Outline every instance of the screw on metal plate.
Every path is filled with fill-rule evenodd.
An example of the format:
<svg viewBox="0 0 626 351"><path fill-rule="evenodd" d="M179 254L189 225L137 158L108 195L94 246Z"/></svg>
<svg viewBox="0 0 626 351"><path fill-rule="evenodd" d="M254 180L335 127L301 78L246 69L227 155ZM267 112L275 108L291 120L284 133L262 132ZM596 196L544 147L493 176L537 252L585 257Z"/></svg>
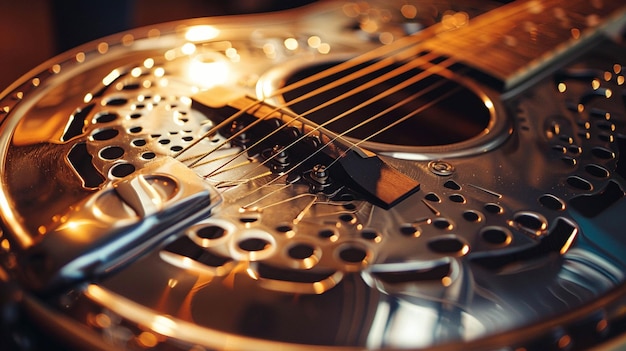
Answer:
<svg viewBox="0 0 626 351"><path fill-rule="evenodd" d="M447 162L439 160L435 161L431 161L428 165L428 167L432 173L433 173L440 176L448 176L454 173L456 171L455 170L454 166Z"/></svg>

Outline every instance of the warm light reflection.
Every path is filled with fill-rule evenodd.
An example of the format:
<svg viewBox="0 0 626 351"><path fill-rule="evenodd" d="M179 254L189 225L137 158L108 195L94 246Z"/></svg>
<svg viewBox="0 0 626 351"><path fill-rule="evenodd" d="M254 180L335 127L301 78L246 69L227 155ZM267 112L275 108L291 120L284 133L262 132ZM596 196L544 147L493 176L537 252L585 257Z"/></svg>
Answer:
<svg viewBox="0 0 626 351"><path fill-rule="evenodd" d="M559 92L564 93L566 91L567 87L565 83L561 82L562 83L559 83L557 87Z"/></svg>
<svg viewBox="0 0 626 351"><path fill-rule="evenodd" d="M330 51L330 45L327 43L321 43L318 48L318 52L322 54L328 54Z"/></svg>
<svg viewBox="0 0 626 351"><path fill-rule="evenodd" d="M240 61L240 56L237 51L237 49L231 47L225 50L225 55L230 59L233 61L237 62Z"/></svg>
<svg viewBox="0 0 626 351"><path fill-rule="evenodd" d="M103 313L100 313L95 316L94 320L94 324L103 329L108 328L112 325L111 320L109 316Z"/></svg>
<svg viewBox="0 0 626 351"><path fill-rule="evenodd" d="M171 61L175 59L176 58L176 54L175 50L168 50L164 55L165 59L169 61Z"/></svg>
<svg viewBox="0 0 626 351"><path fill-rule="evenodd" d="M102 83L106 86L110 85L110 84L118 78L120 77L120 73L119 70L115 69L106 76L103 78Z"/></svg>
<svg viewBox="0 0 626 351"><path fill-rule="evenodd" d="M452 279L448 276L441 278L442 285L445 287L449 287L452 283Z"/></svg>
<svg viewBox="0 0 626 351"><path fill-rule="evenodd" d="M5 251L9 251L11 247L10 243L7 239L3 239L0 245Z"/></svg>
<svg viewBox="0 0 626 351"><path fill-rule="evenodd" d="M149 327L156 332L163 335L173 335L177 328L176 322L166 316L156 315L153 319L152 323Z"/></svg>
<svg viewBox="0 0 626 351"><path fill-rule="evenodd" d="M148 38L156 38L160 37L160 30L156 28L153 28L148 31Z"/></svg>
<svg viewBox="0 0 626 351"><path fill-rule="evenodd" d="M162 77L165 75L165 71L163 67L159 67L154 70L154 76L157 77L161 78Z"/></svg>
<svg viewBox="0 0 626 351"><path fill-rule="evenodd" d="M156 336L152 333L147 331L143 331L137 338L138 343L143 346L147 348L151 348L156 346L158 344L158 340Z"/></svg>
<svg viewBox="0 0 626 351"><path fill-rule="evenodd" d="M142 69L140 67L136 67L131 70L131 76L136 78L142 75Z"/></svg>
<svg viewBox="0 0 626 351"><path fill-rule="evenodd" d="M146 58L143 63L144 67L149 69L153 67L155 62L153 58Z"/></svg>
<svg viewBox="0 0 626 351"><path fill-rule="evenodd" d="M173 288L177 286L178 284L178 280L173 278L170 278L168 281L168 287Z"/></svg>
<svg viewBox="0 0 626 351"><path fill-rule="evenodd" d="M379 41L383 44L387 45L392 43L394 41L394 37L392 33L388 32L384 32L379 35Z"/></svg>
<svg viewBox="0 0 626 351"><path fill-rule="evenodd" d="M188 74L188 78L195 83L204 88L209 88L226 82L229 76L230 68L227 61L216 55L205 54L194 57L189 65Z"/></svg>
<svg viewBox="0 0 626 351"><path fill-rule="evenodd" d="M100 54L106 54L104 53L108 52L109 47L108 43L104 42L100 42L102 43L99 43L97 49Z"/></svg>
<svg viewBox="0 0 626 351"><path fill-rule="evenodd" d="M288 38L284 40L284 44L287 49L291 51L293 51L297 49L299 45L298 41L294 38Z"/></svg>
<svg viewBox="0 0 626 351"><path fill-rule="evenodd" d="M491 110L494 106L492 101L490 100L486 100L485 99L484 104L487 108Z"/></svg>
<svg viewBox="0 0 626 351"><path fill-rule="evenodd" d="M318 48L322 42L320 37L318 36L312 36L308 38L307 43L311 48Z"/></svg>
<svg viewBox="0 0 626 351"><path fill-rule="evenodd" d="M569 335L565 335L561 337L558 342L558 347L561 349L566 349L571 343L571 338Z"/></svg>
<svg viewBox="0 0 626 351"><path fill-rule="evenodd" d="M574 229L569 237L566 242L560 250L560 254L565 254L569 250L575 239L577 235L578 230L576 229Z"/></svg>
<svg viewBox="0 0 626 351"><path fill-rule="evenodd" d="M196 48L195 44L191 43L185 43L181 48L182 53L186 55L190 55L196 52Z"/></svg>
<svg viewBox="0 0 626 351"><path fill-rule="evenodd" d="M403 16L408 19L413 19L416 17L417 13L417 8L413 5L406 4L402 6L400 10Z"/></svg>
<svg viewBox="0 0 626 351"><path fill-rule="evenodd" d="M198 42L210 40L215 38L219 35L220 31L216 28L212 26L208 25L200 25L194 26L189 28L185 34L185 39L191 42Z"/></svg>
<svg viewBox="0 0 626 351"><path fill-rule="evenodd" d="M593 89L596 90L600 87L600 80L598 79L593 79L591 84Z"/></svg>
<svg viewBox="0 0 626 351"><path fill-rule="evenodd" d="M448 12L442 16L441 25L446 29L454 29L462 27L467 25L469 21L469 16L466 12L460 11L455 13L453 12Z"/></svg>
<svg viewBox="0 0 626 351"><path fill-rule="evenodd" d="M263 46L262 50L268 58L275 58L276 56L276 49L273 44L267 43Z"/></svg>
<svg viewBox="0 0 626 351"><path fill-rule="evenodd" d="M127 34L122 37L122 44L125 46L129 46L133 44L134 43L134 39L133 35L129 34Z"/></svg>
<svg viewBox="0 0 626 351"><path fill-rule="evenodd" d="M76 54L75 58L78 63L81 63L85 61L85 54L84 52L80 52Z"/></svg>

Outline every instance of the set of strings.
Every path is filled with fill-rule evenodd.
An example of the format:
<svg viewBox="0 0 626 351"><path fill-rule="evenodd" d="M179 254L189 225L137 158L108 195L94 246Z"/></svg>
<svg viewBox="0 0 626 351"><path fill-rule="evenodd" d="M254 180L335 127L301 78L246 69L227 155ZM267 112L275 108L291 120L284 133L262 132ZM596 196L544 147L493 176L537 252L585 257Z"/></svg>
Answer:
<svg viewBox="0 0 626 351"><path fill-rule="evenodd" d="M370 123L432 91L444 84L446 80L441 80L413 93L409 96L347 129L339 133L329 133L325 127L395 93L407 88L435 74L442 72L454 62L449 59L434 65L430 60L436 57L433 53L419 56L417 38L405 37L391 45L385 46L366 54L342 63L274 91L268 98L276 97L304 86L349 70L363 64L367 66L345 75L329 84L322 86L277 106L231 135L206 153L190 157L181 161L191 161L187 166L192 167L201 166L203 160L247 131L284 109L308 99L315 99L322 93L344 85L361 76L373 73L393 66L391 70L352 90L320 103L313 108L296 115L294 119L281 125L271 132L248 146L204 176L209 177L243 165L229 165L252 148L260 144L273 135L297 122L305 123L306 117L329 106L345 101L355 95L413 70L420 68L420 72L387 90L338 114L327 121L316 125L309 125L312 129L297 138L289 144L281 147L281 151L286 152L297 143L319 132L326 134L330 139L318 148L313 153L281 173L286 174L290 173L332 144L338 142L347 147L347 151L360 148L361 144L399 124L415 116L454 93L454 89L450 90L399 118L377 131L355 143L350 142L344 138L349 133ZM230 125L244 114L249 113L263 104L264 100L257 100L211 128L203 135L175 156L179 158L197 145L204 139L211 136L219 130ZM248 176L253 173L279 155L275 153L237 179L220 185L226 187L270 175L270 171L253 177ZM281 177L276 177L263 185L269 186ZM333 167L338 158L326 167Z"/></svg>

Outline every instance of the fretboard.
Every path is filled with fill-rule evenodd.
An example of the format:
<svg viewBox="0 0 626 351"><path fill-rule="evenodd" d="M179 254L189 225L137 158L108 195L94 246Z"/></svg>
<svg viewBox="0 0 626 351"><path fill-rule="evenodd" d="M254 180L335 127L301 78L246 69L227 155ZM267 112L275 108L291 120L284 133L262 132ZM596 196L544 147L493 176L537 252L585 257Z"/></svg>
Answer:
<svg viewBox="0 0 626 351"><path fill-rule="evenodd" d="M467 25L457 30L443 31L423 44L428 50L448 56L483 72L500 81L505 89L509 89L533 76L539 71L553 63L592 44L600 35L613 33L626 24L626 3L622 0L554 0L550 1L522 0L507 5L470 20Z"/></svg>

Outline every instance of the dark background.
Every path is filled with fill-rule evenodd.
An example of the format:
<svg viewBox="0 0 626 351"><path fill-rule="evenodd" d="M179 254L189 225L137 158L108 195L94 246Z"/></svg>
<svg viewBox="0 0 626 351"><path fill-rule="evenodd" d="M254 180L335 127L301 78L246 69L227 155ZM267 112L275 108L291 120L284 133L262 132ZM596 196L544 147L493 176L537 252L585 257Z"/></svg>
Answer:
<svg viewBox="0 0 626 351"><path fill-rule="evenodd" d="M259 12L276 11L309 3L314 0L144 0L2 0L0 4L0 92L18 78L39 64L58 53L65 51L85 42L128 29L163 22L188 18Z"/></svg>

